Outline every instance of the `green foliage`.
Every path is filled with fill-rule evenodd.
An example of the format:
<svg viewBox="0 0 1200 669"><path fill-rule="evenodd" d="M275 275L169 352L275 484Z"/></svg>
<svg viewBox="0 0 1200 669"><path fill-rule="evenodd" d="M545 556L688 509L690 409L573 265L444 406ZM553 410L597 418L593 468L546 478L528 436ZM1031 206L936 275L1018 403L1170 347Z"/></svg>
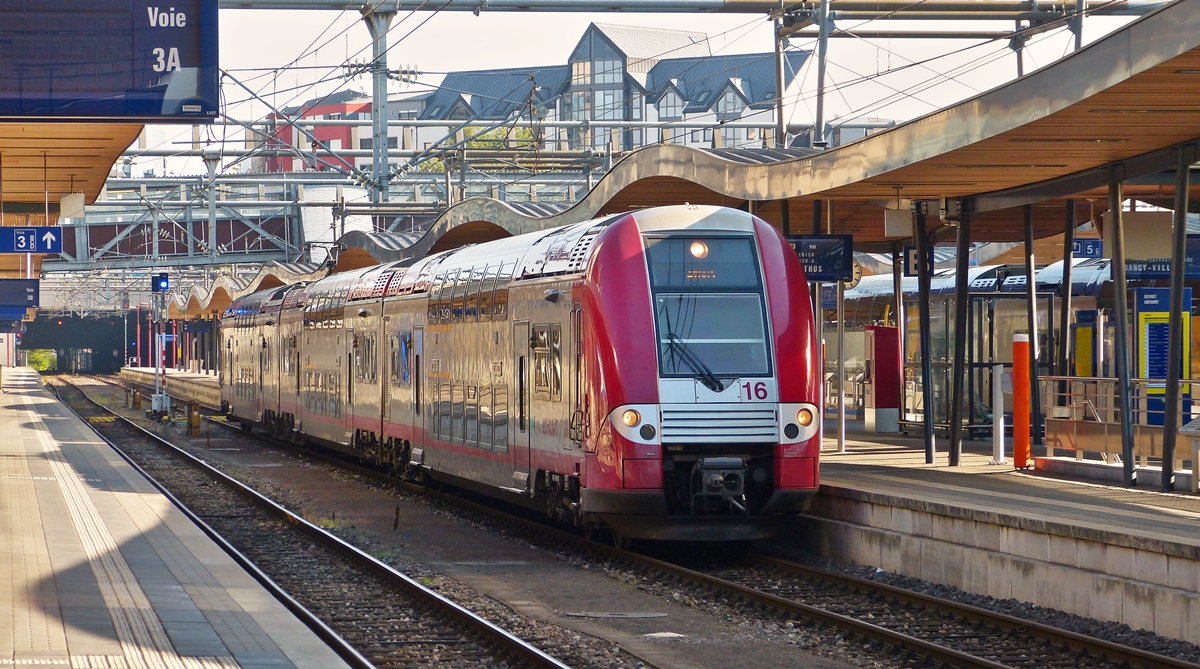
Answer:
<svg viewBox="0 0 1200 669"><path fill-rule="evenodd" d="M36 371L41 372L57 369L57 355L55 349L34 349L27 351L27 365Z"/></svg>
<svg viewBox="0 0 1200 669"><path fill-rule="evenodd" d="M537 148L532 128L526 127L511 128L507 127L500 127L483 133L466 142L465 148L469 151L473 149L508 149L531 150ZM435 158L421 163L416 169L421 172L446 172L446 164L443 158ZM462 137L469 137L479 132L482 128L469 126L460 131ZM445 141L444 145L452 145L459 140L451 138Z"/></svg>

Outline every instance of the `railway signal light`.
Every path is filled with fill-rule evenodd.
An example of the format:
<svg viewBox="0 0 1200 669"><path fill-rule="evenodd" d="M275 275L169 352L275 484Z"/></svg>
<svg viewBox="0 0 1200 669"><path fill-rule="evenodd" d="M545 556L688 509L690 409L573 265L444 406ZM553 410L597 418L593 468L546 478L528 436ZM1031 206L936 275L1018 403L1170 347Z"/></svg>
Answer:
<svg viewBox="0 0 1200 669"><path fill-rule="evenodd" d="M159 273L151 276L151 293L166 293L169 289L169 275L166 273Z"/></svg>

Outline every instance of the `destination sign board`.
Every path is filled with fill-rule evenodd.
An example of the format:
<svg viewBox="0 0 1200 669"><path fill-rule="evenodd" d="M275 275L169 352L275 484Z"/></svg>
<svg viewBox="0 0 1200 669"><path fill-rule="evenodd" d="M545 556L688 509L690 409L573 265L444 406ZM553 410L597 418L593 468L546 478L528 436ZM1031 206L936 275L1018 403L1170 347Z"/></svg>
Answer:
<svg viewBox="0 0 1200 669"><path fill-rule="evenodd" d="M53 2L17 2L0 0L0 118L51 118L184 120L192 123L218 115L218 0L173 0L169 3L150 0L60 0Z"/></svg>
<svg viewBox="0 0 1200 669"><path fill-rule="evenodd" d="M809 280L819 282L851 280L853 272L852 260L853 246L851 235L807 235L803 236L788 237L788 241L799 257Z"/></svg>
<svg viewBox="0 0 1200 669"><path fill-rule="evenodd" d="M39 290L40 282L36 279L0 279L0 308L18 308L22 310L26 308L35 308L39 306L40 294Z"/></svg>
<svg viewBox="0 0 1200 669"><path fill-rule="evenodd" d="M9 253L25 253L56 254L62 252L62 228L57 226L37 226L35 227L0 227L0 254Z"/></svg>
<svg viewBox="0 0 1200 669"><path fill-rule="evenodd" d="M1126 274L1128 280L1143 280L1166 279L1170 278L1172 263L1170 258L1164 259L1134 260L1126 260ZM1185 278L1193 279L1200 278L1200 235L1187 235L1185 254Z"/></svg>

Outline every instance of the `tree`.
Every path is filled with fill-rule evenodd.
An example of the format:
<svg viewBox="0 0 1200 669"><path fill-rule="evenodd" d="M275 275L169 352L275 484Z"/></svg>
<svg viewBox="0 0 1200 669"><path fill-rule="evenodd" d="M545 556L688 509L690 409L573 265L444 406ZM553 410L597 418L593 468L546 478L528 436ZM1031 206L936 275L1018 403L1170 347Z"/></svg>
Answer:
<svg viewBox="0 0 1200 669"><path fill-rule="evenodd" d="M34 349L27 351L27 365L36 371L43 372L57 368L57 352L53 349Z"/></svg>

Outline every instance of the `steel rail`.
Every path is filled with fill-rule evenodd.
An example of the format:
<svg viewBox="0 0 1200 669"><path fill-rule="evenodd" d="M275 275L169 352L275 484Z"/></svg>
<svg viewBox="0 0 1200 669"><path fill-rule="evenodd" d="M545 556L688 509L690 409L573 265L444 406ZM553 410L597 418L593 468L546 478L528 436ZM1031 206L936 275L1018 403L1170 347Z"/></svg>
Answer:
<svg viewBox="0 0 1200 669"><path fill-rule="evenodd" d="M243 553L197 515L162 484L139 465L116 444L94 429L93 433L104 442L155 488L257 581L286 608L295 615L339 656L355 669L376 669L376 667L346 640L306 607L293 597ZM49 384L61 404L85 424L89 422L62 399L56 384ZM119 414L108 411L121 420L126 424L141 430L149 436L161 442L161 438L146 431ZM106 407L93 400L80 390L81 394L95 406L107 411Z"/></svg>
<svg viewBox="0 0 1200 669"><path fill-rule="evenodd" d="M113 416L207 475L230 487L246 498L285 522L292 525L394 583L423 603L430 605L462 624L475 633L533 667L552 669L571 669L567 665L504 629L429 588L344 540L292 512L243 483L91 398L78 386L66 380L62 381L77 389L90 403ZM214 530L199 520L158 482L138 466L113 443L101 437L159 489L166 493L173 503L195 520L211 536L218 537ZM301 605L284 592L285 596L343 644L353 650L348 643ZM372 664L354 650L363 663L355 666L375 668ZM279 593L284 591L267 576L259 572L264 580L271 582ZM245 556L230 547L247 564L253 565ZM222 540L223 547L229 543Z"/></svg>
<svg viewBox="0 0 1200 669"><path fill-rule="evenodd" d="M542 534L548 538L666 573L701 586L721 591L774 609L838 628L881 643L957 667L999 669L1008 666L897 632L863 621L791 600L630 551L597 543L572 533L499 510L458 496L436 491L345 460L322 449L300 446L256 433L258 438L281 447L299 450L310 456L378 483L402 488L414 493L464 507L500 522L518 525L524 530ZM828 570L803 565L780 558L759 554L749 554L751 560L800 573L807 577L829 581L880 594L888 598L1007 630L1023 629L1049 642L1075 650L1084 650L1115 661L1146 669L1200 669L1200 665L1129 646L935 596ZM235 431L235 424L210 419L214 423Z"/></svg>
<svg viewBox="0 0 1200 669"><path fill-rule="evenodd" d="M747 556L761 563L794 572L805 577L831 581L863 591L883 594L887 597L907 604L929 608L974 621L995 625L1001 629L1031 631L1050 641L1072 649L1097 653L1117 662L1123 662L1133 667L1185 669L1200 669L1200 665L1072 631L951 600L865 579L848 574L805 565L773 556L757 554Z"/></svg>

